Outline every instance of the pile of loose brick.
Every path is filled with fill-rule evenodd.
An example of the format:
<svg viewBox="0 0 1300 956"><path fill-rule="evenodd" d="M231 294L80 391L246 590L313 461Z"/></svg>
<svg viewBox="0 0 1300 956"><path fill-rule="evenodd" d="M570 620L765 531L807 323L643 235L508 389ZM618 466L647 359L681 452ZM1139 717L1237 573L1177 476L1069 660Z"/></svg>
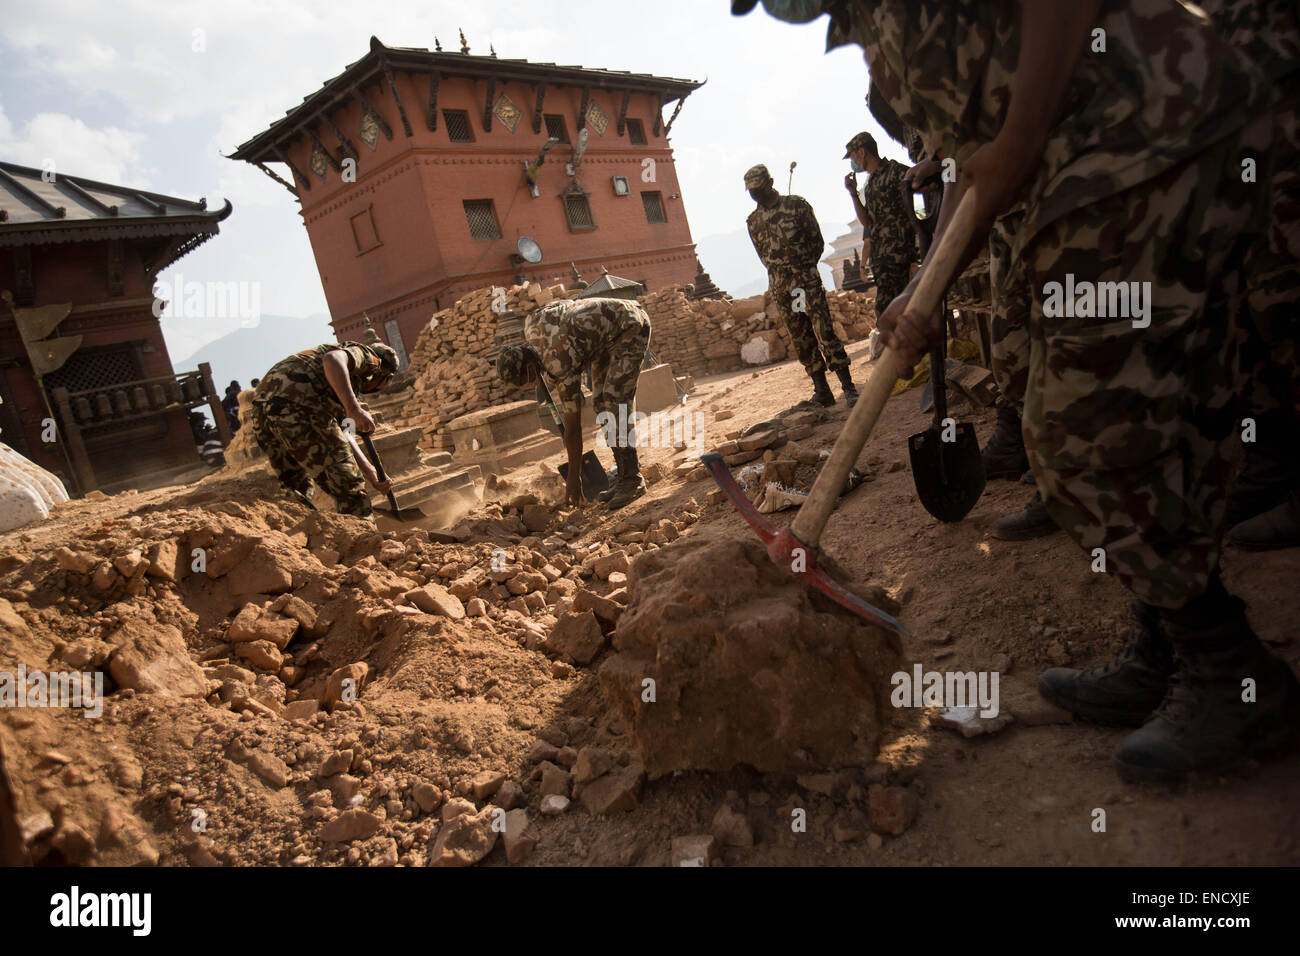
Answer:
<svg viewBox="0 0 1300 956"><path fill-rule="evenodd" d="M690 300L681 289L673 287L643 296L640 300L650 316L653 329L652 348L660 359L673 365L674 371L700 375L721 373L752 365L780 361L794 354L791 341L774 303L764 294L740 300ZM828 291L827 296L836 333L843 341L854 341L867 337L874 326L874 294L874 290L865 294L849 291ZM764 349L746 349L756 338L766 341L766 361L754 361L764 355Z"/></svg>
<svg viewBox="0 0 1300 956"><path fill-rule="evenodd" d="M420 447L436 450L452 450L446 424L457 417L492 406L531 397L532 391L510 388L498 378L493 363L500 343L499 319L520 321L531 311L558 298L574 298L578 293L559 286L544 287L530 283L505 289L505 310L500 310L500 297L491 286L470 293L448 308L437 313L419 335L409 361L414 378L412 393L392 425L399 427L419 426L425 430ZM794 354L788 335L773 304L762 295L740 300L689 300L681 288L672 287L645 295L639 300L650 316L653 328L651 347L660 360L672 364L675 374L713 374L782 360ZM829 291L827 295L836 332L845 342L865 338L874 326L874 292ZM751 346L755 339L766 340L766 350Z"/></svg>

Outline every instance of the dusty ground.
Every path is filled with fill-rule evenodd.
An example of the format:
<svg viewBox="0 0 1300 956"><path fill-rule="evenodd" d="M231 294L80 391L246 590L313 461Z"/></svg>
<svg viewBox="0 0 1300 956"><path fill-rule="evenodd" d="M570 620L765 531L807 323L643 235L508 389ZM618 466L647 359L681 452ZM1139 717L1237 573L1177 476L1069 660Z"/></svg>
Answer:
<svg viewBox="0 0 1300 956"><path fill-rule="evenodd" d="M538 813L544 789L572 791L564 770L601 780L591 760L603 753L611 775L636 771L626 730L604 704L595 672L609 651L573 667L546 637L577 588L621 602L621 579L594 559L615 549L637 552L666 539L629 541L666 518L682 536L750 534L729 503L706 503L713 483L668 476L623 512L528 513L551 523L529 540L516 510L487 507L457 527L463 542L442 543L410 529L373 534L361 522L264 499L260 489L222 482L72 503L50 521L0 538L0 591L18 618L0 604L0 670L67 667L69 658L92 669L123 642L172 626L188 657L163 678L198 685L190 697L126 691L108 697L101 720L42 709L0 710L0 741L33 853L50 861L269 864L507 863L491 824L494 806L525 810L531 832L512 841L518 862L545 865L670 863L673 838L708 833L724 803L752 827L754 845L721 847L718 858L728 865L1155 864L1294 864L1300 861L1300 755L1173 789L1122 784L1109 761L1122 732L1055 720L1033 701L1036 675L1053 664L1089 665L1114 655L1127 625L1127 595L1062 534L1026 543L999 542L987 533L994 519L1023 505L1033 490L1018 483L994 482L966 521L939 525L918 504L907 464L906 437L929 424L913 391L892 400L860 461L869 481L843 499L822 544L859 583L880 585L903 606L904 660L937 669L1001 671L1003 707L1022 717L994 735L969 739L930 724L929 712L899 711L877 764L801 779L749 771L673 774L643 783L634 809L593 816L581 798L555 818ZM796 363L703 380L686 406L699 414L704 450L805 398L810 386ZM1300 579L1300 552L1228 553L1228 585L1247 599L1255 628L1294 668L1300 655L1287 581ZM255 664L229 638L237 613L291 591L312 611L285 650ZM160 575L124 560L118 580L61 567L59 546L103 562L168 541L211 548L221 573ZM901 787L917 799L916 821L899 836L870 832L868 787ZM417 611L403 595L428 581L483 600L485 615L457 619ZM363 661L368 667L357 704L288 720L284 703L340 696L329 675ZM547 501L556 485L522 474L488 493L506 503L530 489ZM491 571L495 547L500 576L545 575L526 599L477 576ZM829 447L846 412L841 405L800 445ZM992 412L954 409L987 437ZM850 350L859 382L868 374L862 345ZM682 455L661 447L642 459L675 464ZM806 810L807 831L792 832L792 809ZM1096 809L1106 810L1106 832L1093 830Z"/></svg>

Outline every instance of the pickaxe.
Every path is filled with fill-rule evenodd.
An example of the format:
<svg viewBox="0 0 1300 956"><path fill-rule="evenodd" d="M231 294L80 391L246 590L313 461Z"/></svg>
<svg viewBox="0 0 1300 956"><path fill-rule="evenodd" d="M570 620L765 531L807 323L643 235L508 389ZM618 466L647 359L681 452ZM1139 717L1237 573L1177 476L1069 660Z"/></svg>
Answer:
<svg viewBox="0 0 1300 956"><path fill-rule="evenodd" d="M719 485L762 539L772 560L786 571L801 576L805 584L817 588L844 607L875 624L905 635L909 633L903 623L844 588L817 563L818 544L850 471L866 443L903 368L895 350L885 348L808 496L790 526L778 529L759 513L738 485L720 455L711 452L700 459ZM911 296L909 311L928 316L938 307L975 229L974 190L967 189ZM888 303L878 305L878 312Z"/></svg>

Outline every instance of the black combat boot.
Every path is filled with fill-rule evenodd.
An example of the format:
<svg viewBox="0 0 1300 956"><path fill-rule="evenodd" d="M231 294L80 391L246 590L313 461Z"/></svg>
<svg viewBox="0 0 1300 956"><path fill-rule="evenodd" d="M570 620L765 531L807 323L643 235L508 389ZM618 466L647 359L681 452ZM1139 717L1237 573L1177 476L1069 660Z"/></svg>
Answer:
<svg viewBox="0 0 1300 956"><path fill-rule="evenodd" d="M843 396L848 407L851 408L855 405L859 397L859 394L852 380L850 370L847 366L842 368L837 369L836 372L841 384Z"/></svg>
<svg viewBox="0 0 1300 956"><path fill-rule="evenodd" d="M807 402L829 408L835 404L835 400L824 371L809 374L814 384L814 393Z"/></svg>
<svg viewBox="0 0 1300 956"><path fill-rule="evenodd" d="M599 502L606 502L612 497L617 486L618 480L618 468L616 463L614 468L610 469L606 474L609 484L605 489L597 494L596 499Z"/></svg>
<svg viewBox="0 0 1300 956"><path fill-rule="evenodd" d="M1129 639L1116 661L1089 670L1061 667L1049 669L1040 676L1037 687L1040 695L1048 701L1085 719L1099 723L1140 727L1160 705L1165 695L1174 665L1173 648L1161 629L1160 609L1135 600L1131 606L1135 621Z"/></svg>
<svg viewBox="0 0 1300 956"><path fill-rule="evenodd" d="M995 431L983 450L982 455L986 480L1000 479L1017 480L1029 469L1021 428L1020 415L1016 408L998 405Z"/></svg>
<svg viewBox="0 0 1300 956"><path fill-rule="evenodd" d="M1039 492L1035 492L1034 496L1022 511L1002 518L994 523L992 532L995 537L1004 540L1029 540L1042 537L1060 531L1059 527L1050 516Z"/></svg>
<svg viewBox="0 0 1300 956"><path fill-rule="evenodd" d="M1300 490L1291 494L1290 498L1273 508L1233 526L1226 537L1230 543L1248 549L1263 549L1284 548L1300 546Z"/></svg>
<svg viewBox="0 0 1300 956"><path fill-rule="evenodd" d="M620 509L646 493L646 484L640 472L636 447L614 449L619 477L613 488L613 494L606 500L611 511Z"/></svg>
<svg viewBox="0 0 1300 956"><path fill-rule="evenodd" d="M1175 650L1176 667L1163 702L1144 726L1121 741L1113 756L1118 772L1126 781L1177 781L1189 772L1218 770L1241 759L1278 752L1294 745L1300 725L1300 685L1288 665L1268 652L1248 624L1241 601L1223 592L1220 599L1198 598L1195 611L1162 612L1162 625Z"/></svg>

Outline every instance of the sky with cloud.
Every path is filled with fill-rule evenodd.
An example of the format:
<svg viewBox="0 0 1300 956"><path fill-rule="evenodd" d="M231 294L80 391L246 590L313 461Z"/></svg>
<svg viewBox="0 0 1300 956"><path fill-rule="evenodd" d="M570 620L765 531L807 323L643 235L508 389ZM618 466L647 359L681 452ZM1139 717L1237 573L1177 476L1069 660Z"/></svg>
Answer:
<svg viewBox="0 0 1300 956"><path fill-rule="evenodd" d="M458 49L457 29L463 29L474 53L487 53L490 41L500 56L708 80L686 101L671 136L694 240L737 231L753 207L740 178L753 163L767 162L784 191L788 163L797 162L793 189L814 203L828 241L845 231L853 209L843 186L845 141L861 128L876 134L884 153L905 160L905 151L886 137L864 109L868 75L858 46L825 53L826 18L805 26L784 25L757 9L744 18L731 17L729 0L478 0L474 3L331 0L42 0L9 6L0 29L0 159L40 168L52 159L57 171L189 198L206 196L212 209L228 198L235 209L217 237L173 266L186 280L259 282L263 313L301 316L328 311L309 243L293 197L255 168L223 157L365 53L372 33L389 46L433 47L435 34L447 49Z"/></svg>

